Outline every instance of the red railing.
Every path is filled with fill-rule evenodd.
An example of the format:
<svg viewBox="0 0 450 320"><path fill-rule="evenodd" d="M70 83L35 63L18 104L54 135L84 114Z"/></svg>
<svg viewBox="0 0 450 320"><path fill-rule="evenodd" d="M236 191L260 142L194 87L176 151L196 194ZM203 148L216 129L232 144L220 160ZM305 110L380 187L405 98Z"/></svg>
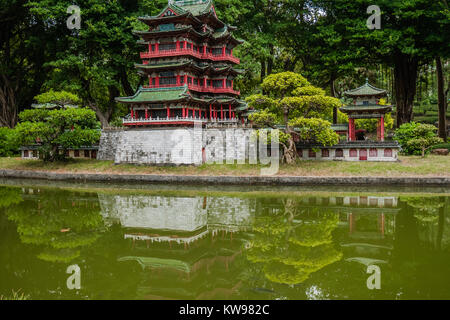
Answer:
<svg viewBox="0 0 450 320"><path fill-rule="evenodd" d="M188 84L188 88L191 90L204 93L227 93L231 94L240 95L240 91L235 90L232 88L224 88L206 87L192 84ZM148 89L159 88L168 88L173 87L182 86L185 84L164 84L162 85L152 85L144 86L144 88L150 88Z"/></svg>
<svg viewBox="0 0 450 320"><path fill-rule="evenodd" d="M186 49L165 50L161 51L147 52L140 53L141 59L145 59L176 56L185 55L191 55L197 58L201 59L205 59L215 61L222 61L227 60L232 62L236 64L240 64L240 60L232 55L228 54L222 55L214 55L210 53L204 54L194 50L185 48Z"/></svg>

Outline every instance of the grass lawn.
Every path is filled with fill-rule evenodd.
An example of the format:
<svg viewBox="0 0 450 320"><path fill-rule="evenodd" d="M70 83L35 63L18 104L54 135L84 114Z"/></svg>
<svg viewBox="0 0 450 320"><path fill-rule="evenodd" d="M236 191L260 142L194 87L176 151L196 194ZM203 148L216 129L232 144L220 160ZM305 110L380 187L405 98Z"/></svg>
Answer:
<svg viewBox="0 0 450 320"><path fill-rule="evenodd" d="M367 162L311 161L302 161L295 165L281 165L278 176L373 176L396 177L418 177L431 176L450 177L450 156L438 156L430 155L424 159L416 156L400 157L400 161L395 163ZM23 160L19 158L0 158L0 169L32 170L39 171L48 171L66 173L99 173L122 174L143 174L166 175L192 175L231 176L235 175L244 176L260 175L260 166L256 165L212 165L169 167L153 166L116 165L111 161L83 160L68 160L67 162L45 163L39 160Z"/></svg>

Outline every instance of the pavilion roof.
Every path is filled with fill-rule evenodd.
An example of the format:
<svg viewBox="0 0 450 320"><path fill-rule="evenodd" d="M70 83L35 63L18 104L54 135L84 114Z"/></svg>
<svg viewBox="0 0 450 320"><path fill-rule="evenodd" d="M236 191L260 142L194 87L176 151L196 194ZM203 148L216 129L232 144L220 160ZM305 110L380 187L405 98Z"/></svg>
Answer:
<svg viewBox="0 0 450 320"><path fill-rule="evenodd" d="M366 79L366 83L362 86L355 89L349 90L345 92L344 91L344 95L352 97L363 96L383 96L387 95L387 91L383 89L377 88L368 83L368 79Z"/></svg>
<svg viewBox="0 0 450 320"><path fill-rule="evenodd" d="M356 113L369 112L380 112L384 113L392 111L392 106L388 105L348 105L350 106L345 106L340 108L341 111L345 113L353 113L358 112Z"/></svg>
<svg viewBox="0 0 450 320"><path fill-rule="evenodd" d="M201 71L205 72L216 73L228 73L239 74L243 73L243 69L237 69L227 65L223 66L216 67L210 63L199 64L192 60L183 60L175 62L170 63L152 64L135 64L135 67L147 71L154 71L161 70L174 69L188 67Z"/></svg>
<svg viewBox="0 0 450 320"><path fill-rule="evenodd" d="M116 98L116 101L122 103L134 104L145 103L165 102L172 101L177 101L185 99L189 96L188 91L187 85L179 87L159 88L146 88L140 87L136 94L131 97L124 97Z"/></svg>

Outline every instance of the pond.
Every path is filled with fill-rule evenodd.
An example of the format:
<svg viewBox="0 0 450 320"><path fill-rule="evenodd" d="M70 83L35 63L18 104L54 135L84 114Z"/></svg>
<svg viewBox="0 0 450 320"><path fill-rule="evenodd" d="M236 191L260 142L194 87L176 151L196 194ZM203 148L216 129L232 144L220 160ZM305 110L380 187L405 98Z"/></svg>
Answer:
<svg viewBox="0 0 450 320"><path fill-rule="evenodd" d="M288 299L450 299L450 198L448 190L427 190L421 193L406 188L399 190L352 189L325 187L319 188L220 188L122 185L76 185L33 181L0 180L0 296L8 297L13 292L20 292L30 299ZM75 281L70 266L80 269ZM72 288L79 281L81 289Z"/></svg>

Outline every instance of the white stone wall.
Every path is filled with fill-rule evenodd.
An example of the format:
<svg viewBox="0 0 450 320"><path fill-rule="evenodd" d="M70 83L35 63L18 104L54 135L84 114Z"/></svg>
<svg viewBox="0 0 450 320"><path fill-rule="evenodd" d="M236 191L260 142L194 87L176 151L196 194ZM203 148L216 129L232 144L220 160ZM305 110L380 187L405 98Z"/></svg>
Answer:
<svg viewBox="0 0 450 320"><path fill-rule="evenodd" d="M166 164L185 165L194 164L199 165L205 162L210 163L233 163L239 160L243 162L247 158L249 153L247 149L253 129L240 129L236 128L224 129L176 128L168 128L166 129L149 129L114 131L103 131L98 156L98 160L114 160L116 164L124 163L139 164Z"/></svg>

